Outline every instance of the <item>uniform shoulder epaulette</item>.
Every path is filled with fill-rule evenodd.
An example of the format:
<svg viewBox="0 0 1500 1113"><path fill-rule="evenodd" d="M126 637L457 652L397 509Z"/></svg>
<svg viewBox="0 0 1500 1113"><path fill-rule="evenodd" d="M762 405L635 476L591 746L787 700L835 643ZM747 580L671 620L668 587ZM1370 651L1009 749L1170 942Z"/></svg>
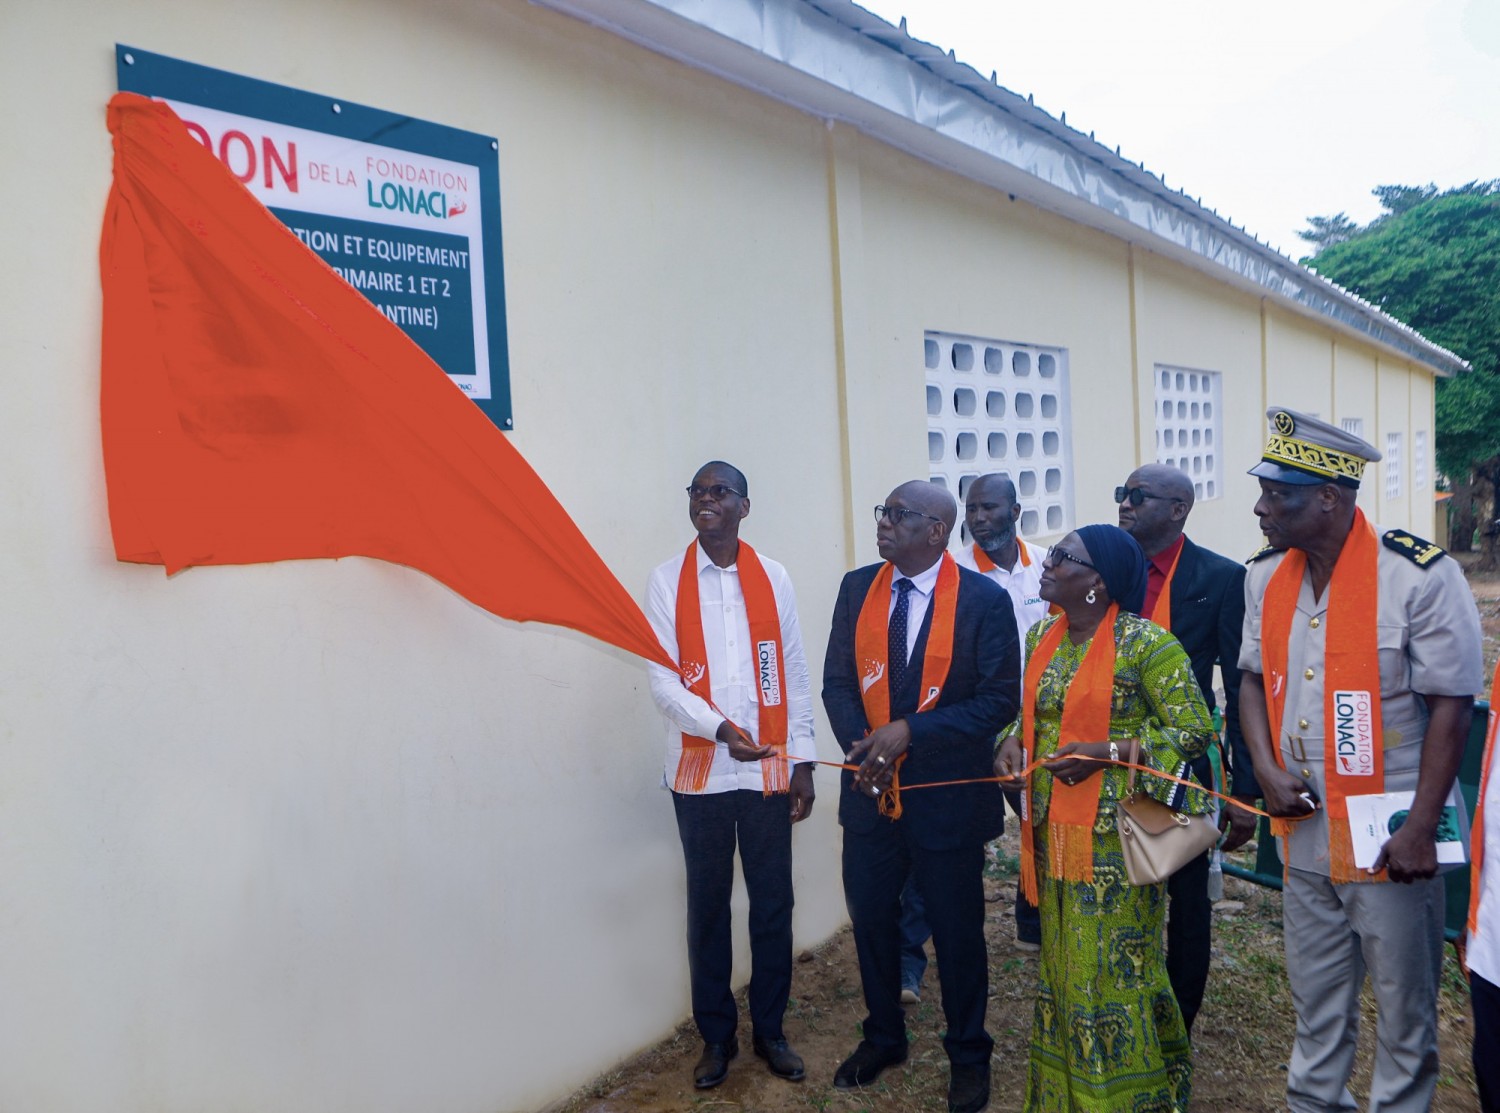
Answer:
<svg viewBox="0 0 1500 1113"><path fill-rule="evenodd" d="M1246 558L1244 563L1251 564L1267 557L1283 551L1267 543Z"/></svg>
<svg viewBox="0 0 1500 1113"><path fill-rule="evenodd" d="M1390 529L1383 534L1382 541L1386 547L1404 556L1418 566L1425 569L1445 555L1446 551L1437 545L1400 529Z"/></svg>

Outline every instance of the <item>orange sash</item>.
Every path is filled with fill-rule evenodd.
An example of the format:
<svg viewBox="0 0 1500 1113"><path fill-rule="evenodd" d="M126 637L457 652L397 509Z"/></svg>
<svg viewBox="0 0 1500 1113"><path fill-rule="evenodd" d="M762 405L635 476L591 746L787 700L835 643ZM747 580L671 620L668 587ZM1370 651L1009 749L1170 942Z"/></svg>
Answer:
<svg viewBox="0 0 1500 1113"><path fill-rule="evenodd" d="M982 573L986 573L999 567L978 544L974 543L971 548L977 569ZM1032 562L1026 547L1018 537L1017 544L1020 565L1024 567L1030 567Z"/></svg>
<svg viewBox="0 0 1500 1113"><path fill-rule="evenodd" d="M1112 604L1102 619L1065 696L1058 744L1109 740L1115 665L1117 604ZM1053 779L1048 814L1048 875L1066 881L1089 882L1093 881L1093 832L1103 780L1102 776L1069 786ZM1064 613L1042 635L1027 664L1022 695L1022 731L1023 761L1029 765L1036 754L1035 710L1040 681L1070 626ZM1035 862L1035 839L1029 814L1023 814L1022 831L1021 881L1023 890L1034 905L1038 900L1038 881ZM1022 797L1029 811L1030 775Z"/></svg>
<svg viewBox="0 0 1500 1113"><path fill-rule="evenodd" d="M740 542L736 560L741 588L744 598L757 675L759 743L775 751L761 762L765 795L788 792L789 778L787 759L788 714L782 680L784 661L779 612L771 583L757 555L748 543ZM698 585L697 540L689 545L679 575L675 621L683 685L712 705L711 688ZM672 789L680 793L702 792L707 784L715 754L715 741L682 733L682 750Z"/></svg>
<svg viewBox="0 0 1500 1113"><path fill-rule="evenodd" d="M1347 795L1384 792L1384 756L1377 633L1377 577L1378 539L1361 511L1356 508L1353 525L1333 570L1328 588L1326 657L1323 663L1324 703L1324 773L1330 848L1330 879L1335 883L1387 880L1384 870L1375 876L1355 867L1348 823ZM1281 741L1288 676L1289 639L1307 563L1304 551L1290 549L1270 579L1263 600L1261 641L1265 697L1275 760L1284 770ZM1285 838L1294 821L1272 818L1272 833Z"/></svg>
<svg viewBox="0 0 1500 1113"><path fill-rule="evenodd" d="M1182 554L1186 546L1186 539L1179 537L1180 544L1166 575L1165 580L1155 601L1151 615L1145 617L1164 629L1171 631L1171 604L1170 600L1171 586Z"/></svg>
<svg viewBox="0 0 1500 1113"><path fill-rule="evenodd" d="M856 663L867 721L872 730L890 722L890 698L888 674L888 638L890 599L895 567L887 562L877 574L868 591L856 623L855 645ZM921 696L916 712L928 711L937 701L951 665L959 580L958 565L946 551L942 557L931 606L931 622L923 661Z"/></svg>
<svg viewBox="0 0 1500 1113"><path fill-rule="evenodd" d="M1484 819L1486 790L1491 773L1497 738L1497 729L1500 725L1500 705L1496 704L1500 696L1500 662L1497 662L1490 694L1490 706L1482 767L1475 812L1471 832L1471 861L1470 865L1471 887L1466 928L1470 938L1478 931L1478 911L1481 892L1481 877L1484 854Z"/></svg>

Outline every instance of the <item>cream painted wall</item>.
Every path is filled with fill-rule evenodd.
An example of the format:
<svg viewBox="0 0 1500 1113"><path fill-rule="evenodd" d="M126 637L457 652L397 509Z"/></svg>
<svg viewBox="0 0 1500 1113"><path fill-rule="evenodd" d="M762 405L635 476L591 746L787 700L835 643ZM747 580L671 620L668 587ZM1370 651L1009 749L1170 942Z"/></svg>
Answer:
<svg viewBox="0 0 1500 1113"><path fill-rule="evenodd" d="M1374 473L1372 486L1377 497L1377 519L1382 525L1409 529L1421 534L1428 528L1426 521L1416 518L1411 479L1412 415L1410 409L1410 392L1406 367L1380 359L1378 363L1377 377L1380 408L1379 426L1372 441L1383 454L1388 452L1388 434L1398 434L1400 445L1397 466L1399 491L1395 498L1388 498L1386 477L1389 458L1370 470Z"/></svg>
<svg viewBox="0 0 1500 1113"><path fill-rule="evenodd" d="M703 459L722 455L749 473L754 510L744 534L794 575L816 685L839 575L875 557L869 508L900 481L926 473L922 333L938 328L1068 349L1079 522L1114 519L1108 493L1141 458L1152 360L1222 369L1239 419L1226 435L1226 481L1259 453L1262 398L1328 413L1333 334L1113 240L520 0L236 5L216 0L32 0L0 8L0 91L28 110L6 117L4 142L37 169L0 180L11 262L0 274L0 352L15 371L0 419L0 485L11 522L0 541L10 612L0 671L0 1108L28 1113L205 1110L489 1112L537 1108L667 1033L688 1014L680 848L659 775L662 732L639 661L569 632L497 621L415 572L362 559L192 570L175 577L113 561L98 450L98 230L110 173L104 118L117 42L499 136L515 439L629 589L690 538L681 490ZM825 771L815 815L795 832L798 946L820 942L842 922L835 779ZM1243 477L1195 519L1196 534L1228 552L1246 547L1234 503L1254 493ZM1426 373L1393 362L1379 374L1381 421L1407 421L1394 397L1432 408Z"/></svg>
<svg viewBox="0 0 1500 1113"><path fill-rule="evenodd" d="M1141 407L1139 463L1154 459L1155 433L1153 368L1160 365L1218 372L1221 376L1223 429L1220 450L1223 484L1221 497L1196 501L1188 526L1193 538L1234 558L1246 556L1264 544L1251 509L1259 493L1256 481L1245 473L1262 455L1267 426L1262 405L1260 299L1227 287L1216 287L1171 261L1139 249L1135 254L1137 348L1140 371Z"/></svg>
<svg viewBox="0 0 1500 1113"><path fill-rule="evenodd" d="M1113 443L1127 452L1133 411L1125 245L968 182L937 175L926 165L866 141L860 144L866 304L871 339L869 367L849 372L863 377L853 394L880 399L867 405L887 410L880 424L851 420L851 429L864 430L851 449L857 493L861 476L868 476L865 493L883 494L895 481L926 474L923 333L935 329L1068 349L1074 446ZM1118 481L1118 452L1074 454L1077 524L1115 519L1109 493ZM873 557L873 530L861 556Z"/></svg>
<svg viewBox="0 0 1500 1113"><path fill-rule="evenodd" d="M745 534L795 574L816 675L845 552L842 537L809 526L841 503L824 127L574 22L520 3L255 5L82 1L5 6L3 92L29 110L8 117L5 149L34 152L36 171L0 183L13 251L0 281L0 344L15 374L0 419L0 483L11 513L0 546L10 612L0 666L0 890L0 1109L17 1110L485 1111L534 1109L665 1034L688 1013L680 849L660 773L663 732L638 661L568 632L498 622L415 572L362 560L192 570L174 578L112 560L98 452L96 243L110 171L105 116L116 41L499 136L517 445L552 485L625 584L638 593L650 568L690 540L682 488L704 458L727 456L751 475L754 509ZM833 777L823 774L820 806L795 835L798 946L816 944L842 923Z"/></svg>
<svg viewBox="0 0 1500 1113"><path fill-rule="evenodd" d="M1328 332L1278 307L1267 306L1265 314L1265 369L1267 406L1283 406L1327 420L1333 415L1332 374L1334 363L1334 341Z"/></svg>
<svg viewBox="0 0 1500 1113"><path fill-rule="evenodd" d="M1377 363L1373 351L1342 339L1335 344L1333 356L1332 402L1324 417L1338 424L1347 418L1359 418L1362 422L1362 436L1377 448L1381 448L1378 431L1383 411L1377 379ZM1384 521L1381 510L1382 486L1383 478L1378 464L1367 467L1358 496L1358 504L1368 518L1376 522Z"/></svg>
<svg viewBox="0 0 1500 1113"><path fill-rule="evenodd" d="M1413 438L1418 430L1425 431L1425 479L1419 483L1413 471L1412 485L1411 531L1440 544L1446 544L1446 513L1434 504L1434 485L1437 472L1435 437L1435 382L1431 377L1408 367L1406 376ZM1412 452L1413 469L1415 469L1415 443L1413 439Z"/></svg>

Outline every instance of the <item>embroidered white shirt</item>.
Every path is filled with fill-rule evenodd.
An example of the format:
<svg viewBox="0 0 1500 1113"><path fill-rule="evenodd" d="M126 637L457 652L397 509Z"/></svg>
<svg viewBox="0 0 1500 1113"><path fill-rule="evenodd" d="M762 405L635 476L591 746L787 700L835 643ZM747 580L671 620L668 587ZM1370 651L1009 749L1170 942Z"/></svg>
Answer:
<svg viewBox="0 0 1500 1113"><path fill-rule="evenodd" d="M663 785L672 786L682 749L682 732L712 740L725 716L759 742L758 668L737 564L721 570L699 546L697 553L699 599L712 699L719 711L684 686L679 675L655 663L649 666L651 693L667 724ZM782 565L758 553L773 591L779 614L782 645L781 680L788 713L787 753L793 763L815 759L814 716L808 669L791 581ZM679 553L655 568L648 581L645 613L665 649L675 660L680 656L676 636L676 605L683 554ZM718 742L705 793L718 793L742 789L763 790L763 779L760 762L738 762L729 756L727 746Z"/></svg>

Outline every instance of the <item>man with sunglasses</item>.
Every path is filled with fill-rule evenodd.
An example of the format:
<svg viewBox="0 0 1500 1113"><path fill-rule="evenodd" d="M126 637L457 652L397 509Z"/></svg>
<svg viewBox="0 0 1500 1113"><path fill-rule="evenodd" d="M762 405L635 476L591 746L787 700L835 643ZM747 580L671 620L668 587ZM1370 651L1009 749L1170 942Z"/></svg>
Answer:
<svg viewBox="0 0 1500 1113"><path fill-rule="evenodd" d="M651 693L668 726L664 785L670 789L686 863L689 965L693 1014L705 1048L693 1071L695 1087L705 1089L720 1085L738 1051L736 1004L731 990L732 954L731 899L737 843L748 892L752 968L749 995L754 1050L773 1074L793 1082L804 1077L804 1063L787 1042L782 1027L792 976L792 918L791 825L809 816L813 805L814 720L809 678L792 585L784 568L739 541L740 523L750 512L747 481L740 470L719 460L701 467L687 490L690 520L698 535L685 554L674 555L650 574L645 611L664 648L680 662L682 674L651 665Z"/></svg>
<svg viewBox="0 0 1500 1113"><path fill-rule="evenodd" d="M847 573L839 589L824 667L823 702L837 741L857 771L843 773L838 817L843 828L843 877L867 1010L859 1046L835 1071L835 1087L846 1090L871 1085L885 1069L907 1059L907 1041L901 993L900 895L909 876L923 899L937 954L951 1073L947 1104L952 1113L976 1113L989 1103L992 1039L985 1030L988 984L982 873L985 843L1003 831L1002 797L991 782L905 790L897 801L884 796L898 773L901 786L990 778L994 735L1018 713L1020 669L1018 638L1009 596L986 577L958 566L946 548L958 514L951 493L924 480L900 485L875 511L877 546L883 561Z"/></svg>
<svg viewBox="0 0 1500 1113"><path fill-rule="evenodd" d="M1151 463L1136 469L1114 493L1120 527L1136 538L1147 558L1147 596L1140 614L1169 630L1183 646L1210 711L1216 707L1214 669L1218 665L1224 688L1224 718L1233 772L1233 797L1254 803L1260 792L1239 728L1238 700L1240 677L1238 666L1243 624L1245 567L1194 543L1183 533L1196 496L1191 478L1173 466ZM1189 863L1170 878L1166 968L1189 1034L1203 999L1210 963L1212 909L1208 893L1209 859L1206 854ZM1254 834L1255 820L1250 812L1228 806L1226 849L1238 847ZM1214 787L1209 759L1204 755L1191 764L1192 775L1203 785Z"/></svg>

